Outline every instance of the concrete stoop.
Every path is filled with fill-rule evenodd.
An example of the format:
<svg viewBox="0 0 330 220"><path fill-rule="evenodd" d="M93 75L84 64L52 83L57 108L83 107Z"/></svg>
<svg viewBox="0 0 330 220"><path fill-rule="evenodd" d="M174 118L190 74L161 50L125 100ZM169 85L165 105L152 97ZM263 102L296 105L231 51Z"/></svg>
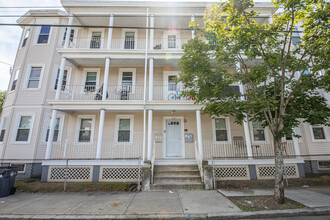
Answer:
<svg viewBox="0 0 330 220"><path fill-rule="evenodd" d="M156 165L154 168L154 180L152 185L151 183L151 190L179 190L177 189L186 190L195 190L204 189L205 187L201 180L200 174L197 165Z"/></svg>

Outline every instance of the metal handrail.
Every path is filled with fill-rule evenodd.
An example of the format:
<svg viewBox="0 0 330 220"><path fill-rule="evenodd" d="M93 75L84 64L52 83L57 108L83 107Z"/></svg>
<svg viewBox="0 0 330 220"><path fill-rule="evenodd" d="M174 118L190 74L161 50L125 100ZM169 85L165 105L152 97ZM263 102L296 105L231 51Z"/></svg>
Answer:
<svg viewBox="0 0 330 220"><path fill-rule="evenodd" d="M203 159L200 153L198 145L196 141L195 142L195 156L197 163L201 178L202 182L204 183L203 167Z"/></svg>

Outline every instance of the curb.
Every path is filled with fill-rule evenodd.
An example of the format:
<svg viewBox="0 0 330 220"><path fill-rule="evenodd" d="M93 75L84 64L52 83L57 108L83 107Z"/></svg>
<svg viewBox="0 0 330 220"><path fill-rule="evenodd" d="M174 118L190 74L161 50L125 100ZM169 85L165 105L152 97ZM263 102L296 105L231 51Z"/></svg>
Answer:
<svg viewBox="0 0 330 220"><path fill-rule="evenodd" d="M245 219L257 218L288 217L311 216L315 216L330 215L330 207L324 207L322 208L305 209L285 210L280 210L262 211L252 212L232 213L196 214L148 214L126 215L5 215L0 215L0 219L63 219L67 220L88 219L99 220L110 219L126 219L124 220L135 219L147 220L154 219L167 219L165 220L173 219L177 220L190 219Z"/></svg>

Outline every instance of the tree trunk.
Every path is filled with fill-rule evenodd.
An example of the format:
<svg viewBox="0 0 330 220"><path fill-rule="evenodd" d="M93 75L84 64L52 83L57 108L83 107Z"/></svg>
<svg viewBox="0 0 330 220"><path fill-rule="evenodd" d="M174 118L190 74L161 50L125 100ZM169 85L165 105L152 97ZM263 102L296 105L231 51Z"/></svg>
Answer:
<svg viewBox="0 0 330 220"><path fill-rule="evenodd" d="M277 202L279 204L284 204L285 200L284 199L284 163L283 156L282 145L280 140L275 140L274 138L274 143L275 163L275 183L274 198Z"/></svg>

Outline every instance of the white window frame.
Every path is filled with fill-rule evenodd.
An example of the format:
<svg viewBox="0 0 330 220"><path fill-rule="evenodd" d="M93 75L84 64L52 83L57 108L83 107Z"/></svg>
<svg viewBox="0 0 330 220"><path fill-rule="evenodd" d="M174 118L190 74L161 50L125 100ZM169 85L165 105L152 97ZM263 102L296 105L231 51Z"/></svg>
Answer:
<svg viewBox="0 0 330 220"><path fill-rule="evenodd" d="M49 25L42 25L38 27L37 26L37 30L34 38L34 45L42 46L43 45L48 45L50 44L53 28L53 27ZM38 39L40 34L41 28L41 26L50 26L50 30L49 34L48 41L47 43L38 43Z"/></svg>
<svg viewBox="0 0 330 220"><path fill-rule="evenodd" d="M330 137L329 139L328 129L327 126L322 125L318 126L313 126L309 124L310 134L311 134L312 142L325 142L329 141ZM315 139L314 136L313 127L322 127L324 132L325 138L326 139Z"/></svg>
<svg viewBox="0 0 330 220"><path fill-rule="evenodd" d="M75 45L76 45L78 33L78 28L72 28L70 29L74 30L74 34L72 44ZM60 40L59 45L64 46L64 42L65 43L63 40L65 36L66 32L65 34L65 31L67 27L64 27L62 30L62 32L60 36L62 36L62 38L60 38ZM69 49L70 47L71 46L72 46L69 41Z"/></svg>
<svg viewBox="0 0 330 220"><path fill-rule="evenodd" d="M24 163L10 163L10 166L20 165L24 165L24 170L22 171L18 171L18 173L25 173L26 169L26 164Z"/></svg>
<svg viewBox="0 0 330 220"><path fill-rule="evenodd" d="M26 27L23 32L23 33L20 44L20 49L25 48L28 44L29 38L31 38L31 29L30 27ZM25 37L27 31L29 31L29 35L27 39L26 43L23 48L23 44Z"/></svg>
<svg viewBox="0 0 330 220"><path fill-rule="evenodd" d="M89 28L88 37L88 48L91 49L96 49L96 50L100 49L104 49L104 40L105 36L104 32L105 34L105 29L103 28ZM101 32L101 43L100 48L90 48L90 43L92 39L92 32ZM63 38L62 39L63 41Z"/></svg>
<svg viewBox="0 0 330 220"><path fill-rule="evenodd" d="M15 132L13 132L12 137L12 143L15 144L22 144L27 145L31 143L31 139L33 131L35 115L35 113L18 113L16 116L15 120L14 129ZM21 119L22 116L31 116L31 124L29 134L28 140L26 141L16 141L17 134L19 126Z"/></svg>
<svg viewBox="0 0 330 220"><path fill-rule="evenodd" d="M230 143L232 142L231 137L230 119L229 117L216 116L212 116L212 126L213 142L216 143ZM227 136L228 140L226 141L217 141L216 138L216 132L215 119L217 118L221 118L225 119L226 128L227 132Z"/></svg>
<svg viewBox="0 0 330 220"><path fill-rule="evenodd" d="M83 71L82 86L81 93L83 94L87 93L85 91L85 86L87 74L87 72L97 72L96 82L95 91L92 93L97 93L100 86L100 68L84 68Z"/></svg>
<svg viewBox="0 0 330 220"><path fill-rule="evenodd" d="M5 137L7 133L8 130L7 130L9 118L7 114L6 116L2 116L1 122L0 125L0 135L3 129L4 130L5 130L4 138L1 142L0 140L0 143L3 143L5 139ZM7 120L5 128L3 128L3 125L6 117Z"/></svg>
<svg viewBox="0 0 330 220"><path fill-rule="evenodd" d="M72 68L65 68L65 69L67 72L66 86L65 90L64 90L60 92L64 92L67 91L70 84L70 83ZM57 73L59 69L60 71L60 66L55 66L54 70L54 74L52 82L53 82L52 85L52 90L55 91L56 91L55 89L55 85L57 77Z"/></svg>
<svg viewBox="0 0 330 220"><path fill-rule="evenodd" d="M135 93L136 79L136 68L119 68L118 79L118 89L119 87L121 91L122 80L123 72L132 72L132 81L133 79L132 85L132 89L130 93L130 94L134 94Z"/></svg>
<svg viewBox="0 0 330 220"><path fill-rule="evenodd" d="M42 83L45 67L45 64L28 64L28 65L25 76L24 90L40 90ZM40 77L39 81L38 88L28 88L29 79L30 77L31 71L33 67L37 67L36 68L40 67L41 69Z"/></svg>
<svg viewBox="0 0 330 220"><path fill-rule="evenodd" d="M302 136L301 133L300 127L297 127L293 129L295 134ZM282 139L281 138L282 142L286 142L289 141L293 142L293 139L291 140L287 140L286 138L286 134ZM302 137L298 138L297 138L299 143L302 143ZM292 137L294 138L296 137Z"/></svg>
<svg viewBox="0 0 330 220"><path fill-rule="evenodd" d="M115 131L114 136L115 144L131 144L133 143L133 139L134 135L133 136L134 130L134 115L116 115L115 122ZM120 119L130 119L130 141L128 142L118 142L119 123Z"/></svg>
<svg viewBox="0 0 330 220"><path fill-rule="evenodd" d="M164 47L163 47L164 49L173 50L181 50L181 46L182 46L181 44L180 31L172 30L170 31L164 31L163 36L163 41ZM176 35L176 48L168 48L168 36L171 35Z"/></svg>
<svg viewBox="0 0 330 220"><path fill-rule="evenodd" d="M249 121L249 126L250 132L252 139L252 143L268 143L270 142L269 139L268 127L265 127L264 129L265 139L264 141L254 140L253 125L252 121Z"/></svg>
<svg viewBox="0 0 330 220"><path fill-rule="evenodd" d="M55 142L60 142L62 139L63 130L64 126L65 115L59 115L58 113L57 118L61 119L60 120L59 127L59 131L57 141L52 141ZM47 144L46 139L47 134L48 126L50 126L51 120L51 115L47 115L46 118L44 127L43 142Z"/></svg>
<svg viewBox="0 0 330 220"><path fill-rule="evenodd" d="M15 88L16 89L12 90L11 89L13 85L14 80L16 76L17 70L18 72L19 70L19 74L23 74L21 73L20 72L21 72L21 68L19 67L18 67L14 69L13 72L10 82L10 86L8 90L9 92L7 93L11 93L15 92L18 87L18 77L16 83Z"/></svg>
<svg viewBox="0 0 330 220"><path fill-rule="evenodd" d="M122 29L122 38L121 49L124 49L125 43L125 36L126 32L133 32L135 33L134 38L134 49L137 49L137 45L138 33L138 29ZM130 49L126 49L124 50L128 50Z"/></svg>
<svg viewBox="0 0 330 220"><path fill-rule="evenodd" d="M77 115L76 130L76 139L75 137L76 144L80 144L82 145L87 143L92 144L93 144L95 128L95 120L96 116L94 115ZM90 142L79 142L79 137L81 122L82 119L92 119L91 133Z"/></svg>

